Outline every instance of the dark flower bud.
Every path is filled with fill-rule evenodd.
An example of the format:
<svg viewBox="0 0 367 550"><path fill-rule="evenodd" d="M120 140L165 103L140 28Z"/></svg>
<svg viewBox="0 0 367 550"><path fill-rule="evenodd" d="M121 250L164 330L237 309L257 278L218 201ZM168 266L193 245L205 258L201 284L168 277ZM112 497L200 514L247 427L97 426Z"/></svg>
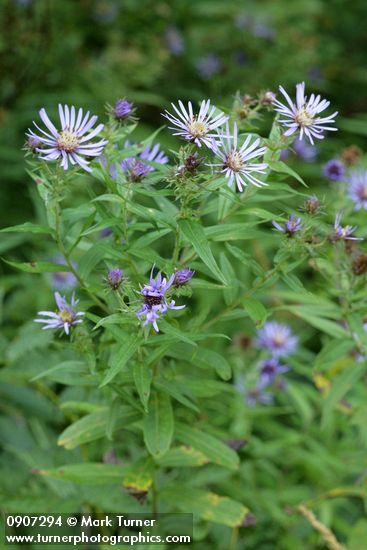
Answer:
<svg viewBox="0 0 367 550"><path fill-rule="evenodd" d="M173 284L175 287L179 287L184 285L189 282L192 278L194 274L194 272L188 268L184 268L180 270L178 270L175 274Z"/></svg>
<svg viewBox="0 0 367 550"><path fill-rule="evenodd" d="M367 255L362 253L354 257L352 264L352 269L354 274L357 275L362 275L366 273L367 273Z"/></svg>
<svg viewBox="0 0 367 550"><path fill-rule="evenodd" d="M109 285L113 290L117 290L121 284L122 280L123 271L119 269L115 268L111 270L110 270L107 277L107 281Z"/></svg>

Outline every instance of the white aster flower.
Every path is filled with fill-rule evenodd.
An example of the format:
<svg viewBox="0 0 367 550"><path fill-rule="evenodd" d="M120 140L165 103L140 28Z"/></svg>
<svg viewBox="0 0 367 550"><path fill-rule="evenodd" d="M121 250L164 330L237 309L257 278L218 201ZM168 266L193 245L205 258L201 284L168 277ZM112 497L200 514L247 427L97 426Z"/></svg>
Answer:
<svg viewBox="0 0 367 550"><path fill-rule="evenodd" d="M266 163L258 163L248 162L255 158L263 155L266 151L266 147L258 147L260 143L260 137L251 143L253 136L248 134L242 146L238 146L238 132L236 123L234 123L233 131L233 135L230 134L228 122L226 125L226 132L218 131L217 136L217 140L213 140L212 147L214 154L221 160L221 164L211 164L211 166L217 167L221 167L228 181L229 188L235 180L238 189L241 193L249 182L257 187L266 186L266 183L256 178L253 174L265 174L268 164Z"/></svg>
<svg viewBox="0 0 367 550"><path fill-rule="evenodd" d="M334 119L338 112L335 112L326 118L317 116L331 104L325 99L321 99L320 95L311 94L309 100L305 94L305 83L303 82L296 85L296 103L293 103L289 96L282 86L278 88L287 101L288 105L282 103L276 98L273 103L275 109L280 115L286 118L278 121L284 126L288 128L284 134L285 136L289 136L293 134L298 130L300 131L300 139L302 140L304 133L312 144L314 144L313 138L320 139L324 138L323 131L336 131L338 128L328 126L336 121Z"/></svg>
<svg viewBox="0 0 367 550"><path fill-rule="evenodd" d="M217 136L212 132L226 122L228 118L222 111L216 114L217 110L215 106L210 107L210 100L202 100L198 115L194 114L192 104L189 100L187 110L181 100L178 100L179 110L172 102L172 106L176 114L175 116L167 111L161 114L170 121L173 126L169 129L176 130L173 135L177 135L188 141L194 142L200 148L204 143L207 147L212 148L213 138Z"/></svg>
<svg viewBox="0 0 367 550"><path fill-rule="evenodd" d="M39 136L29 128L27 135L30 138L37 138L43 146L42 148L36 148L35 150L43 160L50 161L61 159L60 165L64 170L68 170L69 164L74 165L78 164L81 168L92 173L92 169L88 166L89 162L83 157L95 157L100 156L108 140L102 139L97 142L88 143L103 130L104 125L100 124L92 130L98 118L97 116L90 116L89 110L83 118L83 109L79 108L77 114L74 105L70 109L67 105L63 106L59 104L60 130L58 130L49 118L44 108L39 111L39 115L47 128L48 132L44 131L34 122L33 123L40 133Z"/></svg>

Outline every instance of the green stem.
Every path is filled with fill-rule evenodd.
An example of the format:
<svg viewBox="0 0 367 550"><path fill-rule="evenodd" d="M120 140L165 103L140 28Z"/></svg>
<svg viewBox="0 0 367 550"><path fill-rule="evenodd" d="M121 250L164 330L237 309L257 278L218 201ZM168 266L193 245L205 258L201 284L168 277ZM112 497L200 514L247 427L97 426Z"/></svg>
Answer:
<svg viewBox="0 0 367 550"><path fill-rule="evenodd" d="M75 269L71 261L68 253L66 249L62 240L61 233L61 226L60 207L57 197L55 203L55 222L56 240L58 247L66 262L68 267L79 283L82 288L86 291L88 295L93 301L97 305L106 313L109 313L107 306L96 296L89 290L84 280Z"/></svg>

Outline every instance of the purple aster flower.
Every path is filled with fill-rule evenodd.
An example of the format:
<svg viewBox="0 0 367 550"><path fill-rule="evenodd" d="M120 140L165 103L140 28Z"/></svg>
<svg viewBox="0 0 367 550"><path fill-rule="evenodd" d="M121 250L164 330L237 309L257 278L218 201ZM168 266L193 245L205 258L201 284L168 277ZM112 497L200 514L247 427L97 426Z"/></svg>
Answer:
<svg viewBox="0 0 367 550"><path fill-rule="evenodd" d="M211 53L206 56L202 57L197 60L196 65L198 72L202 79L209 80L213 76L217 74L222 70L223 66L222 62L220 60L216 55Z"/></svg>
<svg viewBox="0 0 367 550"><path fill-rule="evenodd" d="M317 116L330 105L329 101L322 99L320 95L316 96L312 93L309 99L305 95L305 82L296 85L296 103L292 102L289 96L281 85L279 89L287 101L288 105L286 105L277 100L274 100L275 109L280 115L286 118L278 120L282 125L288 128L284 134L286 136L293 135L298 129L300 132L299 139L302 140L304 133L308 138L313 146L314 143L313 138L320 139L324 138L323 131L335 131L338 129L328 126L335 122L334 118L338 113L336 112L326 118Z"/></svg>
<svg viewBox="0 0 367 550"><path fill-rule="evenodd" d="M57 290L63 291L69 289L71 289L75 287L77 283L77 279L72 272L67 272L62 271L58 272L54 272L49 275L51 279L53 287ZM62 265L67 265L67 263L62 256L59 256L53 259L54 263ZM73 266L76 270L77 264L73 261Z"/></svg>
<svg viewBox="0 0 367 550"><path fill-rule="evenodd" d="M354 201L355 205L355 210L363 209L367 210L367 170L355 170L350 173L348 180L349 188L348 186L348 191L350 198Z"/></svg>
<svg viewBox="0 0 367 550"><path fill-rule="evenodd" d="M175 27L169 27L166 32L165 37L166 43L169 50L174 56L181 56L185 50L185 46L183 37L180 31Z"/></svg>
<svg viewBox="0 0 367 550"><path fill-rule="evenodd" d="M81 168L89 172L92 172L88 161L83 157L93 157L100 156L108 140L102 139L97 142L88 143L103 130L104 125L100 124L92 130L98 118L97 116L90 117L89 110L83 118L83 109L80 108L77 114L74 105L69 109L68 105L63 106L59 104L60 130L56 128L49 118L44 108L39 111L39 114L48 131L43 131L34 121L33 123L41 135L35 134L30 128L26 136L37 138L44 144L45 148L37 148L36 150L42 160L51 161L61 159L60 166L67 170L70 164L74 165L78 164Z"/></svg>
<svg viewBox="0 0 367 550"><path fill-rule="evenodd" d="M289 371L289 366L284 364L279 363L278 359L272 358L262 360L257 366L260 372L260 387L264 387L267 385L271 384L278 375L285 373Z"/></svg>
<svg viewBox="0 0 367 550"><path fill-rule="evenodd" d="M113 234L113 232L111 228L107 227L103 229L102 229L100 233L100 238L104 238L108 237Z"/></svg>
<svg viewBox="0 0 367 550"><path fill-rule="evenodd" d="M298 338L294 336L291 330L288 326L272 321L268 321L258 332L256 341L259 348L268 350L275 358L292 354L297 348L298 342Z"/></svg>
<svg viewBox="0 0 367 550"><path fill-rule="evenodd" d="M270 392L266 392L263 388L258 387L247 390L246 400L248 407L254 407L259 404L267 405L271 405L273 402L273 396Z"/></svg>
<svg viewBox="0 0 367 550"><path fill-rule="evenodd" d="M58 308L58 312L46 311L39 311L37 315L43 315L46 319L36 319L33 321L45 324L42 330L62 328L67 335L69 335L70 327L83 322L83 320L77 318L86 314L83 312L78 312L73 309L77 304L78 300L76 301L73 293L70 306L66 301L65 297L63 297L57 292L55 292L54 296Z"/></svg>
<svg viewBox="0 0 367 550"><path fill-rule="evenodd" d="M267 40L272 41L275 37L275 32L273 28L272 28L263 21L255 21L255 22L252 28L252 32L253 36Z"/></svg>
<svg viewBox="0 0 367 550"><path fill-rule="evenodd" d="M144 326L146 326L150 323L152 324L155 331L159 333L157 322L161 316L167 313L169 309L178 310L185 308L187 306L176 306L174 300L168 302L165 295L174 282L175 275L173 274L169 279L163 278L159 271L155 280L153 276L153 267L152 269L149 284L146 284L141 291L141 295L144 296L144 303L141 309L137 313L138 318L145 317Z"/></svg>
<svg viewBox="0 0 367 550"><path fill-rule="evenodd" d="M126 158L119 163L123 171L126 172L132 181L140 181L149 173L155 170L154 166L150 165L149 162L154 162L160 164L166 164L169 160L165 153L160 150L160 144L152 144L147 146L135 157L130 157ZM111 165L110 172L112 178L116 179L117 174L116 165ZM129 148L133 145L129 141L125 141L125 148Z"/></svg>
<svg viewBox="0 0 367 550"><path fill-rule="evenodd" d="M188 268L183 268L183 269L176 271L174 274L173 286L178 287L182 286L189 282L192 278L195 272Z"/></svg>
<svg viewBox="0 0 367 550"><path fill-rule="evenodd" d="M169 128L175 131L173 135L177 135L188 141L193 142L200 148L203 144L212 149L213 139L217 136L212 132L227 121L228 117L222 112L218 112L215 106L210 107L210 100L202 100L198 115L194 114L192 104L189 100L186 110L186 108L180 99L178 103L180 110L172 103L172 106L176 114L172 115L167 110L162 114L174 126Z"/></svg>
<svg viewBox="0 0 367 550"><path fill-rule="evenodd" d="M309 144L298 138L293 142L292 147L298 157L299 158L307 162L312 162L316 157L318 153L317 147Z"/></svg>
<svg viewBox="0 0 367 550"><path fill-rule="evenodd" d="M298 158L307 162L311 162L317 157L318 151L317 146L309 144L303 140L298 138L293 141L291 148ZM281 151L280 158L282 161L289 157L290 153L290 149L284 149Z"/></svg>
<svg viewBox="0 0 367 550"><path fill-rule="evenodd" d="M341 217L341 213L337 213L335 218L334 227L334 232L329 236L329 240L333 241L346 240L352 240L356 241L359 240L363 240L363 238L353 237L352 234L357 228L354 226L346 225L348 226L342 227L340 224Z"/></svg>
<svg viewBox="0 0 367 550"><path fill-rule="evenodd" d="M257 138L251 144L252 135L248 135L244 142L240 147L238 144L238 132L236 123L234 123L233 131L233 135L230 135L229 127L227 122L226 127L226 132L219 131L217 134L218 141L213 140L212 145L213 152L220 160L221 164L213 164L210 166L221 167L228 181L228 186L232 186L234 180L239 191L243 192L243 187L250 183L258 187L268 185L258 179L252 174L265 174L268 164L264 163L256 163L248 162L254 158L262 155L266 152L266 147L258 147L261 139Z"/></svg>
<svg viewBox="0 0 367 550"><path fill-rule="evenodd" d="M272 225L279 231L289 236L293 236L294 234L302 229L302 220L294 215L291 215L284 225L281 225L275 221L272 221Z"/></svg>
<svg viewBox="0 0 367 550"><path fill-rule="evenodd" d="M114 108L113 111L114 116L117 120L121 120L125 119L131 115L134 109L133 103L131 103L125 99L119 99L116 103Z"/></svg>
<svg viewBox="0 0 367 550"><path fill-rule="evenodd" d="M327 178L333 181L339 181L343 180L345 172L345 167L343 163L337 159L332 159L327 162L323 168L323 175Z"/></svg>
<svg viewBox="0 0 367 550"><path fill-rule="evenodd" d="M123 272L121 269L115 268L111 270L110 270L107 276L107 281L109 285L113 290L117 290L119 287L122 281Z"/></svg>

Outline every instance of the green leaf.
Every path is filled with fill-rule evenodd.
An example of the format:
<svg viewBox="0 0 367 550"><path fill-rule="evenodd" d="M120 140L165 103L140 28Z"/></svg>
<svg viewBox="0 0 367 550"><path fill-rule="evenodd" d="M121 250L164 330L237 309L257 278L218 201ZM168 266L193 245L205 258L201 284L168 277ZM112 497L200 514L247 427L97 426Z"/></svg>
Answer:
<svg viewBox="0 0 367 550"><path fill-rule="evenodd" d="M141 402L143 406L146 411L148 410L148 403L150 395L150 390L152 378L152 372L150 368L145 364L138 362L133 366L133 373L135 385L139 395Z"/></svg>
<svg viewBox="0 0 367 550"><path fill-rule="evenodd" d="M236 298L237 294L238 286L236 274L233 269L232 265L227 258L225 253L223 251L220 256L220 263L221 269L227 281L230 281L230 284L224 288L224 298L226 305L231 305Z"/></svg>
<svg viewBox="0 0 367 550"><path fill-rule="evenodd" d="M54 366L36 375L31 381L33 382L42 378L46 378L59 383L72 386L89 386L97 383L97 377L91 374L86 364L81 361L69 360L71 361L65 361Z"/></svg>
<svg viewBox="0 0 367 550"><path fill-rule="evenodd" d="M192 363L205 368L214 368L218 375L224 380L229 380L232 375L232 370L230 365L226 358L222 355L213 350L206 348L198 348L192 356Z"/></svg>
<svg viewBox="0 0 367 550"><path fill-rule="evenodd" d="M189 511L194 514L205 520L231 527L240 527L244 522L246 517L249 513L249 510L239 502L217 494L186 486L175 483L174 486L164 488L160 494L163 500L167 500L184 512Z"/></svg>
<svg viewBox="0 0 367 550"><path fill-rule="evenodd" d="M123 486L128 489L139 492L147 492L152 485L154 477L154 461L150 458L141 458L130 467L124 478L123 482Z"/></svg>
<svg viewBox="0 0 367 550"><path fill-rule="evenodd" d="M189 408L190 408L196 412L200 412L198 408L184 395L181 392L185 390L185 388L183 388L178 384L161 378L155 381L154 385L157 389L162 391L168 394L181 403Z"/></svg>
<svg viewBox="0 0 367 550"><path fill-rule="evenodd" d="M314 364L314 369L325 372L329 367L332 364L336 361L347 356L352 349L355 348L355 343L352 339L344 341L344 340L335 340L333 339L325 345L316 357Z"/></svg>
<svg viewBox="0 0 367 550"><path fill-rule="evenodd" d="M174 337L177 341L180 341L185 342L191 345L196 347L198 345L191 338L168 322L164 319L160 319L160 326L164 333Z"/></svg>
<svg viewBox="0 0 367 550"><path fill-rule="evenodd" d="M110 410L106 409L89 414L78 420L63 431L58 440L58 445L63 446L67 449L73 449L82 444L96 440L105 437L107 424L110 416ZM116 432L122 429L127 425L132 423L140 419L141 415L128 406L121 406L114 427L113 431Z"/></svg>
<svg viewBox="0 0 367 550"><path fill-rule="evenodd" d="M342 373L333 379L331 389L326 398L323 408L321 422L321 428L325 429L337 404L365 373L367 367L363 364L354 363L350 365L347 365Z"/></svg>
<svg viewBox="0 0 367 550"><path fill-rule="evenodd" d="M103 485L117 483L115 484L121 483L126 471L126 466L123 466L115 464L110 464L85 462L81 464L69 464L52 469L40 470L37 472L41 475L58 479L71 481L78 484Z"/></svg>
<svg viewBox="0 0 367 550"><path fill-rule="evenodd" d="M252 297L248 297L243 300L244 307L249 316L255 324L256 328L260 328L263 324L268 316L268 312L267 310L260 301Z"/></svg>
<svg viewBox="0 0 367 550"><path fill-rule="evenodd" d="M47 226L40 225L27 222L22 224L21 224L1 229L0 232L13 232L26 233L45 234L56 235L53 229Z"/></svg>
<svg viewBox="0 0 367 550"><path fill-rule="evenodd" d="M36 262L13 262L2 258L4 262L21 271L31 273L57 272L70 272L70 268L66 265L53 263L49 262L42 262L44 261L39 262L35 261Z"/></svg>
<svg viewBox="0 0 367 550"><path fill-rule="evenodd" d="M275 160L270 162L270 169L275 171L275 172L287 174L287 175L291 176L301 183L303 186L308 187L307 185L301 177L292 169L285 163L279 160Z"/></svg>
<svg viewBox="0 0 367 550"><path fill-rule="evenodd" d="M119 341L118 345L120 348L118 352L114 356L111 365L104 378L100 386L101 387L107 385L110 381L114 379L117 374L123 370L126 364L132 357L136 352L140 345L141 341L139 335L132 336L125 334L126 338L123 339L123 341Z"/></svg>
<svg viewBox="0 0 367 550"><path fill-rule="evenodd" d="M156 458L163 456L168 450L171 444L174 428L174 418L170 399L167 394L154 392L151 398L148 412L144 418L143 425L144 441L149 453L153 455Z"/></svg>
<svg viewBox="0 0 367 550"><path fill-rule="evenodd" d="M235 451L233 450L224 443L211 435L181 423L176 423L175 435L177 439L186 445L189 445L200 451L212 461L217 464L228 468L234 470L239 467L239 458Z"/></svg>
<svg viewBox="0 0 367 550"><path fill-rule="evenodd" d="M172 468L195 467L202 466L210 462L208 458L201 452L191 447L187 446L181 446L174 448L170 449L159 461L160 466L165 467Z"/></svg>
<svg viewBox="0 0 367 550"><path fill-rule="evenodd" d="M224 276L220 270L214 257L211 250L206 236L204 230L198 222L194 220L180 220L178 223L180 229L187 240L193 247L195 251L216 278L225 284L228 284Z"/></svg>

